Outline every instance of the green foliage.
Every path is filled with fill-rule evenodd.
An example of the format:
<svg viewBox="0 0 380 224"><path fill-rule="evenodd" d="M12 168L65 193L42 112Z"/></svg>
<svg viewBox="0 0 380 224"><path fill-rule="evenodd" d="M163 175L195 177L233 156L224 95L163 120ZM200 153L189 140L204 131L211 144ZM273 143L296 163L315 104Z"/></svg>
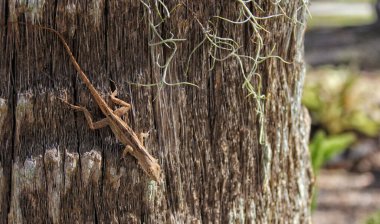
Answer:
<svg viewBox="0 0 380 224"><path fill-rule="evenodd" d="M335 135L331 135L327 136L325 132L320 130L316 133L309 146L311 152L312 164L313 170L316 175L318 174L320 169L326 161L330 160L333 157L340 153L352 144L356 140L356 136L352 133L346 133Z"/></svg>
<svg viewBox="0 0 380 224"><path fill-rule="evenodd" d="M312 166L315 176L317 176L322 166L329 160L340 153L352 144L356 140L356 136L351 133L347 133L335 135L328 135L323 131L321 130L316 133L309 146L311 152ZM311 207L313 211L316 207L316 200L318 191L315 187L313 190L313 197Z"/></svg>
<svg viewBox="0 0 380 224"><path fill-rule="evenodd" d="M373 13L369 15L361 15L341 16L337 16L333 15L329 16L313 16L308 22L308 29L318 28L319 27L334 27L353 26L357 26L369 24L373 23L376 19L376 17Z"/></svg>
<svg viewBox="0 0 380 224"><path fill-rule="evenodd" d="M380 211L377 212L369 217L366 221L365 224L380 224Z"/></svg>
<svg viewBox="0 0 380 224"><path fill-rule="evenodd" d="M318 86L306 86L309 88L305 88L303 94L302 102L309 110L316 111L320 109L318 108L322 108L323 104L323 103L320 98L318 92Z"/></svg>
<svg viewBox="0 0 380 224"><path fill-rule="evenodd" d="M376 106L379 99L380 95L374 94L373 91L379 83L380 79L375 81L373 78L362 76L357 76L353 74L352 69L348 68L324 68L312 71L307 77L302 102L308 108L311 113L313 123L321 127L331 134L337 134L349 131L357 131L369 136L376 136L380 130L380 110Z"/></svg>
<svg viewBox="0 0 380 224"><path fill-rule="evenodd" d="M357 130L369 136L373 136L378 134L379 130L379 125L363 113L357 112L356 113L352 113L348 118L348 122L351 123L352 127Z"/></svg>

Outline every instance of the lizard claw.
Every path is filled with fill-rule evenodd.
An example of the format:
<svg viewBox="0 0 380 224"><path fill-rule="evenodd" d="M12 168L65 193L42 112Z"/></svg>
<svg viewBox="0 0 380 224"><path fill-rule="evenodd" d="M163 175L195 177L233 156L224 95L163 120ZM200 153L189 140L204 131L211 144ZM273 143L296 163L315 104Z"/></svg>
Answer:
<svg viewBox="0 0 380 224"><path fill-rule="evenodd" d="M68 103L67 97L67 93L68 92L64 91L64 97L58 97L58 99L64 103L68 104L66 103Z"/></svg>
<svg viewBox="0 0 380 224"><path fill-rule="evenodd" d="M149 132L142 132L138 134L138 138L143 145L144 145L144 138L145 140L148 136L149 138L150 132L152 130L147 131Z"/></svg>
<svg viewBox="0 0 380 224"><path fill-rule="evenodd" d="M151 129L150 129L146 132L141 132L140 134L141 138L145 138L144 139L148 137L149 137L150 134L153 129L152 127Z"/></svg>
<svg viewBox="0 0 380 224"><path fill-rule="evenodd" d="M148 137L149 137L150 133L150 129L148 132L144 132L140 133L141 138L144 139Z"/></svg>
<svg viewBox="0 0 380 224"><path fill-rule="evenodd" d="M65 104L71 107L73 109L80 110L82 109L78 106L72 104L68 102L67 92L65 90L64 92L64 98L58 97L59 100Z"/></svg>

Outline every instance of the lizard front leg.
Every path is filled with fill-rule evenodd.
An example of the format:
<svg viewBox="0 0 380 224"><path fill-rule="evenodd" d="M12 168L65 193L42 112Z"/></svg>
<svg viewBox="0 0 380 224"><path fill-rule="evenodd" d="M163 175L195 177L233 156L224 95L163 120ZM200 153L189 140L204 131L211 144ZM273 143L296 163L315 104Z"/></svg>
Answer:
<svg viewBox="0 0 380 224"><path fill-rule="evenodd" d="M146 145L144 143L144 139L148 137L149 135L149 131L145 133L143 132L142 132L138 134L137 133L138 138L143 146Z"/></svg>
<svg viewBox="0 0 380 224"><path fill-rule="evenodd" d="M75 110L82 111L84 114L88 124L90 128L91 129L93 130L102 128L107 126L108 124L109 126L108 118L105 118L99 121L95 122L94 123L92 117L90 113L85 107L79 106L74 105L67 102L67 100L64 100L62 99L60 100L69 106L73 109Z"/></svg>
<svg viewBox="0 0 380 224"><path fill-rule="evenodd" d="M124 159L128 154L129 153L133 152L133 148L129 145L127 145L123 151L122 154L121 159Z"/></svg>
<svg viewBox="0 0 380 224"><path fill-rule="evenodd" d="M144 146L144 139L148 137L149 135L149 133L140 133L138 134L137 135L137 136L142 145ZM122 154L122 158L125 158L127 154L132 152L133 150L133 148L129 145L127 145L123 151Z"/></svg>
<svg viewBox="0 0 380 224"><path fill-rule="evenodd" d="M147 133L142 133L144 132L137 134L137 136L142 145L144 146L144 139L148 137L149 136L149 132ZM130 154L134 149L129 145L127 145L123 151L122 153L122 157L120 158L125 158L129 152Z"/></svg>

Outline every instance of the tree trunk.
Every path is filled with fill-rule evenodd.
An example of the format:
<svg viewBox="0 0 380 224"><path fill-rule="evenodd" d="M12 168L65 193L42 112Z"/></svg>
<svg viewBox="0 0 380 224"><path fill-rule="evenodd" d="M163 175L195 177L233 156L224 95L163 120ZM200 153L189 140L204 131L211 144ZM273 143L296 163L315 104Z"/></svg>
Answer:
<svg viewBox="0 0 380 224"><path fill-rule="evenodd" d="M0 17L3 25L0 29L0 137L2 142L0 152L0 217L3 223L310 223L311 174L308 149L309 119L300 102L305 72L303 57L303 39L306 5L305 1L212 1L146 1L30 1L5 1L0 7ZM160 184L150 180L132 156L121 159L124 146L117 142L109 127L93 131L89 128L82 113L75 112L59 100L67 92L69 102L87 107L98 118L104 117L70 63L68 55L55 35L32 26L12 23L16 21L37 24L57 29L66 39L80 65L96 88L105 98L116 85L119 89L119 97L133 104L128 116L130 126L137 132L151 131L145 142L146 148L158 160L164 175ZM242 22L237 25L226 19Z"/></svg>

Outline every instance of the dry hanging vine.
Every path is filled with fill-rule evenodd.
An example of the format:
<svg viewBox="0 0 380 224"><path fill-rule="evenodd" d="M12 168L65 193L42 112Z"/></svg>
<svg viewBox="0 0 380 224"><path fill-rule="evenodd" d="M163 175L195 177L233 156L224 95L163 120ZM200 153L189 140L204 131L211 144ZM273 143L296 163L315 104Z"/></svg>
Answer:
<svg viewBox="0 0 380 224"><path fill-rule="evenodd" d="M151 42L149 44L150 47L157 47L162 46L171 50L170 56L166 59L166 63L162 65L158 63L159 55L157 57L157 66L162 69L162 76L160 82L151 84L132 83L136 85L148 87L159 86L161 89L164 85L168 86L187 85L198 87L195 83L185 82L170 83L166 81L169 67L178 49L177 43L185 41L187 39L176 39L172 33L170 38L164 38L157 29L161 25L170 18L171 14L179 7L185 7L191 14L202 30L204 37L201 42L196 45L189 55L186 64L185 74L188 74L191 56L204 44L208 43L210 47L208 51L211 60L210 71L214 68L216 62L224 62L231 58L235 59L238 63L239 68L244 80L242 87L248 91L247 97L252 97L255 101L256 107L256 111L259 120L260 130L259 143L266 146L266 140L264 127L265 121L265 96L262 92L262 77L258 71L258 65L268 59L275 58L287 64L291 63L276 55L272 55L275 50L276 46L274 46L268 55L261 55L264 48L264 41L261 32L270 33L258 22L261 21L283 16L295 23L299 22L286 15L282 7L280 6L281 0L270 3L277 7L282 13L263 17L255 16L251 7L263 13L265 12L254 0L235 0L238 5L239 11L238 19L234 20L217 15L213 16L206 24L202 24L190 7L184 2L178 4L170 10L162 0L151 0L147 2L140 0L149 15L148 23L153 35ZM215 25L212 19L214 19L236 25L241 25L248 24L253 31L252 40L256 45L255 51L252 56L238 53L242 47L237 41L232 38L219 36ZM219 59L216 55L221 52L225 52L225 56ZM248 72L244 67L244 62L248 62L249 66ZM308 0L303 0L304 8L308 5ZM258 80L256 85L252 84L255 76ZM159 18L159 22L154 22L155 15ZM153 39L159 40L153 43ZM162 9L162 14L160 11L160 6Z"/></svg>

